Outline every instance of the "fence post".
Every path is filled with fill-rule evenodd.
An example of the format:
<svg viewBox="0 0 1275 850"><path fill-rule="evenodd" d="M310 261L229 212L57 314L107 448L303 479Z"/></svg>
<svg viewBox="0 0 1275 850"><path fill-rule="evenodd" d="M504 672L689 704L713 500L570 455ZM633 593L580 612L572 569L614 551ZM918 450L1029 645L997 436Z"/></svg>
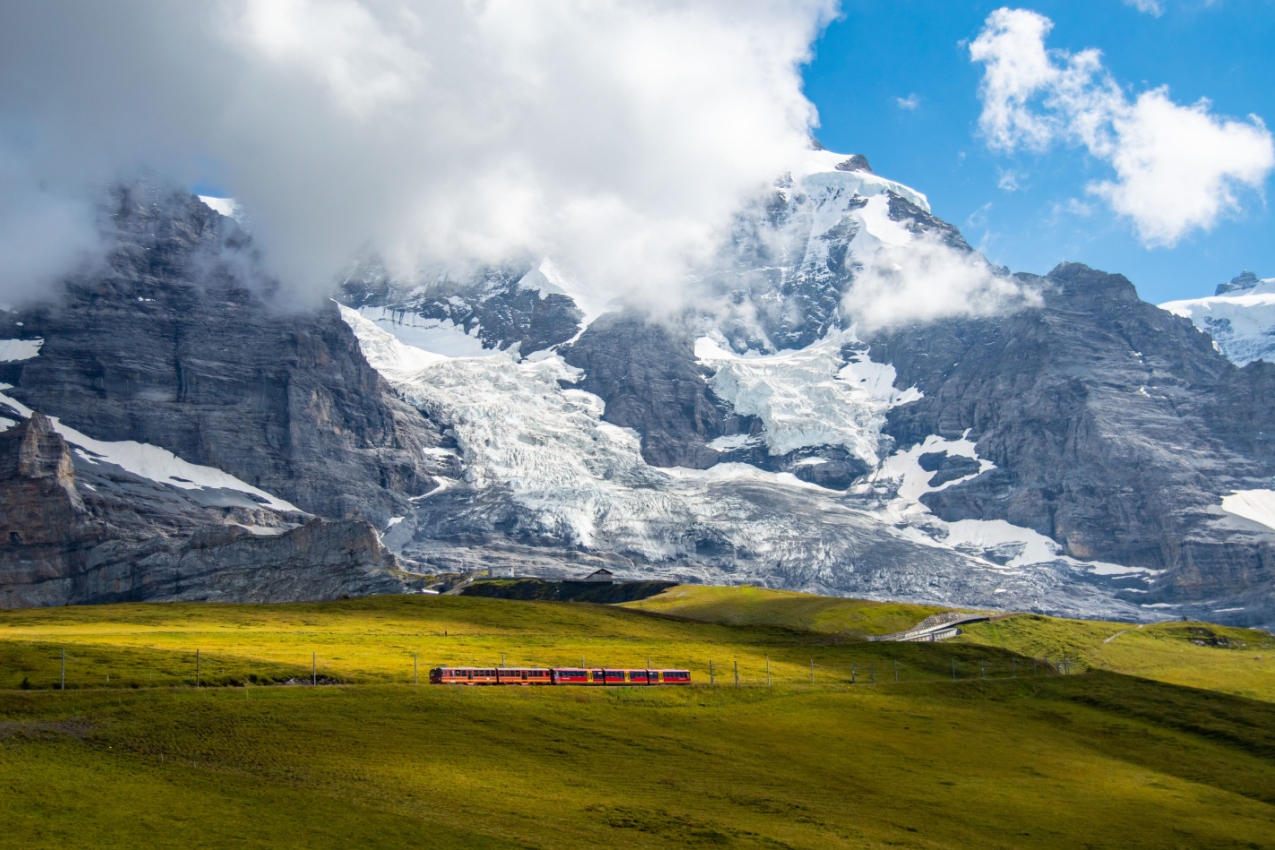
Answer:
<svg viewBox="0 0 1275 850"><path fill-rule="evenodd" d="M896 684L899 683L899 669L897 659L893 660L894 674L894 679Z"/></svg>
<svg viewBox="0 0 1275 850"><path fill-rule="evenodd" d="M980 659L980 673L982 679L986 679L985 663L985 659Z"/></svg>
<svg viewBox="0 0 1275 850"><path fill-rule="evenodd" d="M870 684L875 685L875 677L874 662L870 664Z"/></svg>
<svg viewBox="0 0 1275 850"><path fill-rule="evenodd" d="M811 669L811 684L814 685L815 683L815 671L813 659L812 658L810 663Z"/></svg>
<svg viewBox="0 0 1275 850"><path fill-rule="evenodd" d="M766 660L766 666L767 686L769 687L771 684L771 676L770 672L769 659L767 655Z"/></svg>
<svg viewBox="0 0 1275 850"><path fill-rule="evenodd" d="M952 676L952 680L957 681L956 662L955 657L951 659Z"/></svg>
<svg viewBox="0 0 1275 850"><path fill-rule="evenodd" d="M739 677L738 664L737 659L734 663L734 675L735 687L738 688L739 686Z"/></svg>
<svg viewBox="0 0 1275 850"><path fill-rule="evenodd" d="M414 681L414 685L419 685L418 664L418 655L414 651L413 655Z"/></svg>
<svg viewBox="0 0 1275 850"><path fill-rule="evenodd" d="M200 651L198 648L196 651L196 684L197 689L200 685L200 663L201 659L200 655Z"/></svg>
<svg viewBox="0 0 1275 850"><path fill-rule="evenodd" d="M709 664L710 684L711 686L715 685L715 679L713 662L710 658Z"/></svg>
<svg viewBox="0 0 1275 850"><path fill-rule="evenodd" d="M312 686L317 686L317 653L312 652Z"/></svg>
<svg viewBox="0 0 1275 850"><path fill-rule="evenodd" d="M857 684L856 675L856 669L855 662L852 661L851 668L851 685Z"/></svg>
<svg viewBox="0 0 1275 850"><path fill-rule="evenodd" d="M64 646L61 651L61 663L60 686L60 690L65 691L65 668L66 654Z"/></svg>

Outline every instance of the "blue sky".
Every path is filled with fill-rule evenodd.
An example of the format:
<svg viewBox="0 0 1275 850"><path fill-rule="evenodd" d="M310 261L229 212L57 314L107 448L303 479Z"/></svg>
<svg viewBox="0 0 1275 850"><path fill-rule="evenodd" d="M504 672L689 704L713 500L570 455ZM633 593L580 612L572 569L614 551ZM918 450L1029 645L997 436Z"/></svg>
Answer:
<svg viewBox="0 0 1275 850"><path fill-rule="evenodd" d="M1085 192L1089 183L1113 178L1112 166L1075 143L1056 142L1041 154L1022 150L1009 154L991 150L979 130L981 66L971 62L968 44L978 36L989 13L1003 4L950 0L844 0L842 19L832 24L816 46L817 56L805 73L806 94L820 109L819 141L831 149L865 154L877 172L926 192L936 214L960 227L971 243L1013 270L1043 273L1063 258L1129 276L1144 299L1155 302L1211 294L1215 285L1247 268L1266 278L1275 275L1275 219L1262 192L1246 188L1236 193L1241 210L1221 217L1211 231L1192 230L1171 247L1146 247L1128 218L1118 217L1103 200ZM1172 100L1185 106L1207 97L1215 116L1242 120L1253 113L1275 127L1275 5L1267 0L1162 0L1160 15L1145 13L1117 0L1077 0L1026 5L1054 22L1045 44L1074 53L1090 47L1102 51L1104 66L1130 97L1166 85ZM1009 173L1018 187L1014 192L1000 187Z"/></svg>

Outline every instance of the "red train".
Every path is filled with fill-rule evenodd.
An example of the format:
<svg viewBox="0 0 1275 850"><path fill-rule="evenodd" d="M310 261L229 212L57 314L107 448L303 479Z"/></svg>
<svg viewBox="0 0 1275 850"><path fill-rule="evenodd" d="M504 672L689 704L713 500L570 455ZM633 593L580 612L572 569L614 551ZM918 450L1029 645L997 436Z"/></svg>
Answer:
<svg viewBox="0 0 1275 850"><path fill-rule="evenodd" d="M485 668L463 667L437 667L429 671L430 684L500 685L689 685L691 681L690 671L680 669L551 668L521 668L499 667Z"/></svg>

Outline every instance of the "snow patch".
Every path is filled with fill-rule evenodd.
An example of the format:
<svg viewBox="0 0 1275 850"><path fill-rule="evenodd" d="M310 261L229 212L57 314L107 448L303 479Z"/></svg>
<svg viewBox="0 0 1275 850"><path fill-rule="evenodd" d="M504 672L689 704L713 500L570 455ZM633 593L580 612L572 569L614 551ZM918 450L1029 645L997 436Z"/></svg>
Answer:
<svg viewBox="0 0 1275 850"><path fill-rule="evenodd" d="M1275 529L1275 491L1267 489L1237 491L1223 498L1221 504L1223 511Z"/></svg>
<svg viewBox="0 0 1275 850"><path fill-rule="evenodd" d="M485 348L482 341L478 336L479 328L476 324L469 332L451 321L427 318L411 312L384 307L365 306L359 309L359 314L371 321L403 343L421 352L446 358L463 357L484 357L496 354L498 350Z"/></svg>
<svg viewBox="0 0 1275 850"><path fill-rule="evenodd" d="M80 456L91 463L105 462L113 464L132 474L181 489L226 489L247 494L274 511L302 513L299 509L288 502L250 485L218 469L190 463L159 447L133 441L107 441L95 440L62 423L55 417L48 417L54 429L70 444L76 447ZM0 402L11 407L25 417L31 416L33 411L0 391ZM11 389L10 385L3 384L0 389Z"/></svg>
<svg viewBox="0 0 1275 850"><path fill-rule="evenodd" d="M18 362L35 358L39 353L44 341L43 339L26 340L22 339L0 339L0 362Z"/></svg>
<svg viewBox="0 0 1275 850"><path fill-rule="evenodd" d="M238 203L232 198L221 198L217 197L200 195L198 199L211 209L223 216L237 219L239 216L240 208Z"/></svg>

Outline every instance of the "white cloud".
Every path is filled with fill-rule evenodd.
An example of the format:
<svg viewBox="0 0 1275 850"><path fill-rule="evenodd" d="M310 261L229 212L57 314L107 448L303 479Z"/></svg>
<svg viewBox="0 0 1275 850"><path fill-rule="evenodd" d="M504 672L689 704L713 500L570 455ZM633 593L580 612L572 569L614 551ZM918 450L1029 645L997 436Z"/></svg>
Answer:
<svg viewBox="0 0 1275 850"><path fill-rule="evenodd" d="M1151 15L1155 17L1160 17L1164 12L1164 8L1163 3L1158 0L1124 0L1125 5L1132 6L1140 12Z"/></svg>
<svg viewBox="0 0 1275 850"><path fill-rule="evenodd" d="M1012 169L998 169L999 173L997 184L998 188L1008 192L1014 192L1023 188L1023 183L1024 175L1017 171Z"/></svg>
<svg viewBox="0 0 1275 850"><path fill-rule="evenodd" d="M935 234L924 234L903 245L882 247L855 280L844 300L845 309L865 330L914 322L926 322L947 318L995 315L1040 305L1039 294L1024 287L1014 278L995 272L980 254L952 249Z"/></svg>
<svg viewBox="0 0 1275 850"><path fill-rule="evenodd" d="M913 111L917 109L920 103L919 95L913 93L905 97L896 98L897 107L909 111Z"/></svg>
<svg viewBox="0 0 1275 850"><path fill-rule="evenodd" d="M738 205L802 158L817 113L802 94L800 70L813 40L835 12L835 0L728 0L700 3L489 0L485 2L394 0L222 0L216 3L171 3L160 0L51 0L5 6L0 22L0 144L20 163L23 192L33 199L47 185L69 196L144 164L188 182L206 177L210 161L221 188L241 202L283 281L295 290L322 294L351 256L371 246L399 273L550 255L583 286L640 301L675 302L689 268L712 255ZM0 232L15 232L27 203L0 203Z"/></svg>
<svg viewBox="0 0 1275 850"><path fill-rule="evenodd" d="M1170 247L1192 231L1212 228L1223 215L1239 210L1239 189L1260 190L1275 164L1275 142L1258 116L1239 121L1212 116L1208 100L1184 107L1171 101L1165 87L1145 92L1131 102L1103 65L1100 52L1090 49L1074 54L1044 47L1053 22L1035 12L1002 8L990 14L980 35L970 46L971 60L984 64L980 126L990 148L1009 153L1021 148L1041 152L1058 140L1082 145L1114 168L1116 180L1096 181L1087 189L1132 221L1144 245Z"/></svg>

